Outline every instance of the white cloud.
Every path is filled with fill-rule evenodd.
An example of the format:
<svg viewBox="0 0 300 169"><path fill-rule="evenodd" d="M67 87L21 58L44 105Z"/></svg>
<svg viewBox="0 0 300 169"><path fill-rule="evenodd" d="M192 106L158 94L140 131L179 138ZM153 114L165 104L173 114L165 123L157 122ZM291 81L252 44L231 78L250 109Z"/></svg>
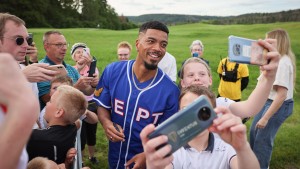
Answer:
<svg viewBox="0 0 300 169"><path fill-rule="evenodd" d="M263 1L259 0L242 0L244 1L236 0L232 0L228 1L222 0L212 0L208 1L200 0L149 0L145 1L137 0L107 0L107 3L112 6L119 15L132 16L136 16L146 14L162 13L175 14L205 15L216 16L220 16L239 15L247 13L251 13L260 12L260 13L267 12L277 12L285 10L296 9L300 8L300 0L286 0L282 1L276 0L267 0Z"/></svg>

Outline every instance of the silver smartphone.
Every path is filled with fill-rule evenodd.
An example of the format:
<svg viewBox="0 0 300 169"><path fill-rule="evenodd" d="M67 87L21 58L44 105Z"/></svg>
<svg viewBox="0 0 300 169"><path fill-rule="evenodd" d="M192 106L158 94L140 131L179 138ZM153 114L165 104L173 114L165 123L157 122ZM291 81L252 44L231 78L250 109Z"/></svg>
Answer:
<svg viewBox="0 0 300 169"><path fill-rule="evenodd" d="M264 65L268 63L268 60L266 59L266 55L268 51L258 44L259 43L255 40L239 37L231 35L228 39L229 39L228 55L231 62L243 63L248 64L260 65Z"/></svg>

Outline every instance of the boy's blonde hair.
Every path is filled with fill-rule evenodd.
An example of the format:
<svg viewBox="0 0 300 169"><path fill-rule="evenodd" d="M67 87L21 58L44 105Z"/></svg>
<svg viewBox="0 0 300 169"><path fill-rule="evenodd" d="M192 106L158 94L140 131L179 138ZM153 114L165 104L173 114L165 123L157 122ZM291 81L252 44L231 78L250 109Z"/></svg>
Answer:
<svg viewBox="0 0 300 169"><path fill-rule="evenodd" d="M57 100L57 108L59 109L63 109L65 113L64 115L64 119L67 124L72 124L84 114L87 108L87 102L83 93L77 89L71 86L66 85L62 85L58 87L56 92L58 93Z"/></svg>
<svg viewBox="0 0 300 169"><path fill-rule="evenodd" d="M47 159L49 158L41 157L36 157L34 158L30 161L29 161L27 165L27 169L49 169L51 167L49 163L50 162L52 162Z"/></svg>

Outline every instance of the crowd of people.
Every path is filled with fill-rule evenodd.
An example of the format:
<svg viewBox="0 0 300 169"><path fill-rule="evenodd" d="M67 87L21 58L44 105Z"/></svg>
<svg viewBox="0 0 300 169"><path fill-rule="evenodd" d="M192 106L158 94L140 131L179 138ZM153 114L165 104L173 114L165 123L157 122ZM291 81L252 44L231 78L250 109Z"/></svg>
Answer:
<svg viewBox="0 0 300 169"><path fill-rule="evenodd" d="M213 81L209 61L203 58L204 46L200 40L193 41L190 46L191 56L184 61L178 74L180 84L176 85L177 77L176 57L167 52L169 29L165 24L157 21L146 22L140 26L135 44L137 52L136 58L130 58L132 47L126 40L117 45L117 54L119 61L108 64L102 73L96 68L92 71L92 62L96 61L86 43L79 42L72 45L70 55L75 63L73 67L64 61L67 54L68 44L65 36L59 31L51 30L44 33L43 44L46 55L38 61L37 48L29 35L24 21L17 16L6 13L0 13L0 75L1 79L0 90L0 160L0 168L46 168L72 168L79 152L84 155L85 145L88 144L88 160L99 166L99 160L95 157L97 124L99 121L108 141L108 160L109 168L146 168L150 169L169 168L258 168L267 169L270 163L275 136L282 123L293 113L293 93L295 86L296 73L295 56L292 51L288 32L282 29L277 29L267 33L264 40L258 39L257 43L268 51L264 56L269 63L260 66L260 74L256 86L247 99L241 100L241 91L247 87L249 76L247 65L231 62L226 58L220 61L217 72L220 76L220 83L217 98L210 88ZM162 135L149 140L148 136L155 128L180 110L185 108L201 95L207 97L218 116L210 127L198 135L170 156L169 153L172 148L167 142L169 137ZM254 117L250 131L250 144L247 140L247 132L242 120L249 117ZM77 150L74 148L78 138L81 149ZM80 137L76 136L80 130ZM81 162L79 168L83 167Z"/></svg>

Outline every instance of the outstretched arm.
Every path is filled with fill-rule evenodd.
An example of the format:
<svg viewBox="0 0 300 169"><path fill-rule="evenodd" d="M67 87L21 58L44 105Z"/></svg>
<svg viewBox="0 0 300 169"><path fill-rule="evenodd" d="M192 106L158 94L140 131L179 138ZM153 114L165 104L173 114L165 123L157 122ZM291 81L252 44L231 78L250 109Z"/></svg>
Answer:
<svg viewBox="0 0 300 169"><path fill-rule="evenodd" d="M265 103L269 95L269 94L274 82L279 61L280 57L280 55L277 50L277 41L274 39L267 39L265 40L260 40L258 41L260 45L261 45L269 51L266 55L266 57L269 61L269 63L260 67L260 69L262 73L260 80L258 82L256 87L246 101L232 103L229 108L230 108L231 112L236 115L243 118L247 117L251 117L257 114L261 109Z"/></svg>
<svg viewBox="0 0 300 169"><path fill-rule="evenodd" d="M1 81L0 86L0 105L2 106L0 116L3 116L2 120L0 123L0 131L1 135L0 140L0 160L1 158L0 168L16 168L18 164L18 160L20 157L21 153L31 134L32 128L38 117L39 111L39 104L37 99L32 90L28 86L27 81L25 77L22 73L17 63L11 55L2 53L0 56L0 77ZM14 145L13 148L8 145Z"/></svg>

